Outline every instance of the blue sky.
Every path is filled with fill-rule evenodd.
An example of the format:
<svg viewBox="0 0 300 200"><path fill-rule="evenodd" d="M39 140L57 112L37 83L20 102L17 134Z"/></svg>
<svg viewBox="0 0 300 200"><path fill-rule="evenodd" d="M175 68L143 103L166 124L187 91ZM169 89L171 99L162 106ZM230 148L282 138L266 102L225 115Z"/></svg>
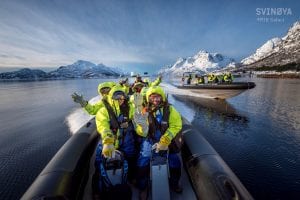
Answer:
<svg viewBox="0 0 300 200"><path fill-rule="evenodd" d="M274 37L281 37L285 35L288 29L295 21L299 20L300 4L298 0L246 1L229 0L225 1L179 0L61 0L0 0L0 67L55 67L71 64L80 59L90 61L97 64L102 63L109 66L115 66L127 69L129 71L154 71L166 65L172 64L180 57L192 56L201 50L220 53L238 60L248 56L268 40ZM274 8L287 8L291 10L290 14L272 15L257 13L257 8L261 9ZM258 21L258 17L270 20L268 21ZM279 20L281 22L270 22L271 18Z"/></svg>

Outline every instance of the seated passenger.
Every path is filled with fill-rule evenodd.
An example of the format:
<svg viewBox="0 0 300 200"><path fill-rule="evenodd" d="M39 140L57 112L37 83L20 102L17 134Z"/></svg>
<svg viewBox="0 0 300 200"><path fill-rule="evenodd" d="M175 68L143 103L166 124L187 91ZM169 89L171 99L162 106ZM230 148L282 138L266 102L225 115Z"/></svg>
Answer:
<svg viewBox="0 0 300 200"><path fill-rule="evenodd" d="M228 73L225 73L224 78L225 83L232 83L233 81L233 77L231 73L230 72L226 72Z"/></svg>
<svg viewBox="0 0 300 200"><path fill-rule="evenodd" d="M128 174L128 179L131 180L134 178L135 166L136 168L137 151L135 143L136 139L135 140L136 134L132 122L134 111L132 104L128 101L127 96L123 88L119 86L116 86L111 89L104 107L99 110L96 115L96 124L98 133L101 135L102 143L102 155L107 158L113 157L116 149L120 151L124 154L125 158L128 162L129 169Z"/></svg>
<svg viewBox="0 0 300 200"><path fill-rule="evenodd" d="M180 187L179 182L181 175L181 162L177 154L178 152L173 151L169 146L173 140L176 136L181 131L182 125L181 116L172 105L168 104L165 93L162 88L158 86L154 86L149 88L146 94L147 102L148 103L147 108L149 114L147 120L144 124L150 124L147 132L143 131L146 129L139 129L139 122L135 122L136 126L137 126L136 130L137 134L141 136L140 141L140 151L137 164L138 166L137 185L140 191L140 198L144 200L147 196L147 191L149 178L149 174L151 151L152 146L155 144L157 151L166 150L169 148L169 152L168 158L170 177L170 187L176 192L182 192L182 188Z"/></svg>

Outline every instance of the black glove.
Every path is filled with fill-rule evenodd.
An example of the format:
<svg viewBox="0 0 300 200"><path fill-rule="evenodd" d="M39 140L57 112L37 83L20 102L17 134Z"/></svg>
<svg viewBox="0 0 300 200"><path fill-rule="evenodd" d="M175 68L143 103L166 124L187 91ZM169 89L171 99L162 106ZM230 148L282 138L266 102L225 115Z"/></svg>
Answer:
<svg viewBox="0 0 300 200"><path fill-rule="evenodd" d="M78 95L76 92L71 95L74 102L78 103L82 106L80 107L84 107L89 103L85 100L84 99L82 95Z"/></svg>

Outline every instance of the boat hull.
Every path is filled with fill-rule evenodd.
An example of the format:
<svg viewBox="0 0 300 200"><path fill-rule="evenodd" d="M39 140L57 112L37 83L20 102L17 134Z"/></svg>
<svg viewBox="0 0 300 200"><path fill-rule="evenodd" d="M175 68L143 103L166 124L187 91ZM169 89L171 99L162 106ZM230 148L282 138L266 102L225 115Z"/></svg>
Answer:
<svg viewBox="0 0 300 200"><path fill-rule="evenodd" d="M236 96L245 91L253 88L256 86L254 82L234 82L236 83L227 84L223 83L217 84L208 84L190 85L186 85L176 86L177 88L190 90L192 92L200 94L208 98L223 99L231 98L232 97Z"/></svg>
<svg viewBox="0 0 300 200"><path fill-rule="evenodd" d="M95 121L96 120L92 119L68 140L51 160L21 198L22 200L35 199L92 199L91 188L91 176L93 173L93 157L96 146L99 140L99 135L96 130ZM183 130L184 145L182 151L182 159L185 167L182 176L183 185L184 189L182 194L171 194L171 199L226 199L253 199L243 185L213 148L210 145L184 118Z"/></svg>

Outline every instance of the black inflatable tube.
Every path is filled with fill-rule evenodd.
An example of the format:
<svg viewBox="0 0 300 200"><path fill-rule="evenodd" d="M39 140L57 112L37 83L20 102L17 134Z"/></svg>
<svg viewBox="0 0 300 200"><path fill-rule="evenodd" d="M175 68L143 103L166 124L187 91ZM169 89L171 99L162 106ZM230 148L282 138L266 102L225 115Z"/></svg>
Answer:
<svg viewBox="0 0 300 200"><path fill-rule="evenodd" d="M229 84L227 83L207 84L191 85L176 86L177 88L182 89L210 89L215 90L220 89L224 90L241 89L251 89L255 87L257 85L253 82L236 82L232 83Z"/></svg>
<svg viewBox="0 0 300 200"><path fill-rule="evenodd" d="M89 170L90 160L97 144L99 137L95 125L95 120L91 119L90 121L68 140L52 159L21 198L22 200L61 199L82 199L85 186L87 182ZM182 151L182 159L198 199L207 199L211 200L218 199L228 199L232 200L247 199L253 199L246 189L222 159L206 140L184 119L183 131L184 145Z"/></svg>
<svg viewBox="0 0 300 200"><path fill-rule="evenodd" d="M195 193L198 199L221 200L238 200L245 199L249 200L253 199L253 198L240 181L214 149L198 131L194 130L192 126L185 121L183 129L184 130L183 134L184 142L185 142L182 150L182 157L184 165L194 188Z"/></svg>
<svg viewBox="0 0 300 200"><path fill-rule="evenodd" d="M95 147L99 138L95 126L95 120L92 119L68 140L61 148L51 160L22 197L21 199L23 200L54 199L82 199L83 192L87 181L89 169L90 159L95 149Z"/></svg>

